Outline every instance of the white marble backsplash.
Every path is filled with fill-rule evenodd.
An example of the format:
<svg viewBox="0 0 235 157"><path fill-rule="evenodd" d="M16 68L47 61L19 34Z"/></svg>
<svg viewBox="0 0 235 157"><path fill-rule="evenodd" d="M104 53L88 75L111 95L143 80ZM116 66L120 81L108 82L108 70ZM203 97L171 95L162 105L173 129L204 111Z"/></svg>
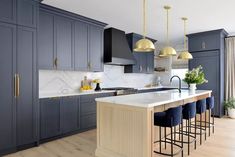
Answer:
<svg viewBox="0 0 235 157"><path fill-rule="evenodd" d="M101 85L102 88L107 87L132 87L139 88L151 83L155 83L157 79L157 74L125 74L124 72L124 68L123 66L119 66L105 65L104 68L104 72L83 72L69 71L47 70L40 70L39 73L39 92L42 93L53 93L74 92L79 91L80 85L81 87L81 82L84 78L84 76L87 76L89 80L90 79L101 79L102 82Z"/></svg>

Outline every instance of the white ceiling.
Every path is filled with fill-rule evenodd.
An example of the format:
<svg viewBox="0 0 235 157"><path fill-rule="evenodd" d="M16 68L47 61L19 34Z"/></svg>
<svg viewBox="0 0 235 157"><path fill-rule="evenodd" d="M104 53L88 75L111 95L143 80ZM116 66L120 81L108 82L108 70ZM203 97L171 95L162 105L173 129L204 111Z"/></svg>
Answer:
<svg viewBox="0 0 235 157"><path fill-rule="evenodd" d="M170 12L170 36L173 43L181 43L183 39L183 23L180 17L185 16L189 18L188 25L188 33L191 33L223 28L231 34L235 34L235 17L234 19L235 11L235 0L147 0L147 22L147 32L148 36L157 39L161 43L163 43L165 39L165 34L166 14L163 8L164 5L170 5L172 8ZM44 0L43 3L50 5L94 19L107 23L109 27L113 27L124 30L127 33L131 32L142 33L142 0Z"/></svg>

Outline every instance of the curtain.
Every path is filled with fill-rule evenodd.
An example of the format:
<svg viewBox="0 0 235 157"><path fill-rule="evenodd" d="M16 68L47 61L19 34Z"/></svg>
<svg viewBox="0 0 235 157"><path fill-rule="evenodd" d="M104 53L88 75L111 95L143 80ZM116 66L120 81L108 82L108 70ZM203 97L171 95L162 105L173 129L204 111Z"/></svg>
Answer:
<svg viewBox="0 0 235 157"><path fill-rule="evenodd" d="M225 39L225 72L225 97L227 101L230 98L235 98L235 37L230 37Z"/></svg>

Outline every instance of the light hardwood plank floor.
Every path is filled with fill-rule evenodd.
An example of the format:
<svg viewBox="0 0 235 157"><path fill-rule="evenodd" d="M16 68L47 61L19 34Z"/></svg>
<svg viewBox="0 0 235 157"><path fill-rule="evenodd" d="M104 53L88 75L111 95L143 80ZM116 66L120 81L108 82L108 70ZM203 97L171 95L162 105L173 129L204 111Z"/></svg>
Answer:
<svg viewBox="0 0 235 157"><path fill-rule="evenodd" d="M96 141L96 130L92 130L83 133L74 135L43 144L38 147L36 147L5 156L6 157L95 157ZM213 134L207 138L207 141L205 141L201 147L198 143L197 150L193 150L193 146L190 157L235 157L235 121L227 118L223 118L221 119L216 119L216 125L215 134ZM186 146L185 151L185 156L187 156L187 148ZM158 156L160 155L156 155L156 157Z"/></svg>

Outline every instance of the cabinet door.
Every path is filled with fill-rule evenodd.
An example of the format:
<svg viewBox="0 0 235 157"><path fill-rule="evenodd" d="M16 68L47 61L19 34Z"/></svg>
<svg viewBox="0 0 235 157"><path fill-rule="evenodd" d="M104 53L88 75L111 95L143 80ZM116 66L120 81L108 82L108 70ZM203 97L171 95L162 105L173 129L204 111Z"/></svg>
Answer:
<svg viewBox="0 0 235 157"><path fill-rule="evenodd" d="M14 86L13 81L14 83L15 66L16 60L15 62L16 49L16 45L15 47L16 41L15 42L16 36L16 27L11 25L5 24L0 23L0 48L1 52L0 63L0 73L2 74L0 77L1 86L0 89L0 98L1 102L0 109L0 151L11 148L11 147L15 146L15 137L16 139L15 132L15 101L13 93L14 93Z"/></svg>
<svg viewBox="0 0 235 157"><path fill-rule="evenodd" d="M142 73L146 73L147 71L147 53L140 53L140 72Z"/></svg>
<svg viewBox="0 0 235 157"><path fill-rule="evenodd" d="M60 99L58 98L50 98L48 99L41 99L40 102L40 140L45 139L57 136L60 134Z"/></svg>
<svg viewBox="0 0 235 157"><path fill-rule="evenodd" d="M89 29L89 67L90 71L98 72L99 71L103 71L103 28L98 27L94 26L90 26Z"/></svg>
<svg viewBox="0 0 235 157"><path fill-rule="evenodd" d="M55 59L54 50L54 16L51 14L43 10L40 10L39 20L38 37L38 65L39 69L53 69L54 67L54 57Z"/></svg>
<svg viewBox="0 0 235 157"><path fill-rule="evenodd" d="M215 102L216 116L219 116L220 114L220 105L223 105L219 103L219 98L217 93L219 93L220 79L219 60L219 51L206 51L204 52L192 53L193 55L193 59L189 61L189 68L191 69L196 67L200 65L203 67L203 70L205 74L205 77L208 81L209 82L201 85L197 85L197 89L212 90L212 95L216 96L215 97Z"/></svg>
<svg viewBox="0 0 235 157"><path fill-rule="evenodd" d="M0 3L0 21L4 22L15 23L16 23L16 0L1 0Z"/></svg>
<svg viewBox="0 0 235 157"><path fill-rule="evenodd" d="M79 111L78 98L76 97L65 97L61 99L61 129L62 133L68 133L77 130L79 128L79 124L78 119L79 121L78 115Z"/></svg>
<svg viewBox="0 0 235 157"><path fill-rule="evenodd" d="M17 24L24 26L31 27L36 27L37 23L38 6L38 2L37 2L33 0L17 0Z"/></svg>
<svg viewBox="0 0 235 157"><path fill-rule="evenodd" d="M206 52L208 50L213 50L220 49L220 40L221 42L220 37L221 39L220 33L203 33L199 35L189 36L189 51L191 52L202 51Z"/></svg>
<svg viewBox="0 0 235 157"><path fill-rule="evenodd" d="M146 67L147 65L146 69L147 67L147 73L153 73L154 71L154 53L152 52L148 53L146 53L147 57L147 62Z"/></svg>
<svg viewBox="0 0 235 157"><path fill-rule="evenodd" d="M84 23L80 22L75 22L74 35L74 48L75 57L74 55L75 70L84 71L88 71L88 25Z"/></svg>
<svg viewBox="0 0 235 157"><path fill-rule="evenodd" d="M57 59L57 69L62 70L73 70L74 66L73 61L73 48L72 50L73 44L72 35L73 25L73 21L69 19L62 17L56 16L55 19L55 33L56 31L54 38L55 36L55 47Z"/></svg>
<svg viewBox="0 0 235 157"><path fill-rule="evenodd" d="M37 118L36 116L38 111L37 108L37 81L36 76L37 78L36 65L36 30L34 29L23 27L18 27L17 32L17 72L19 75L19 80L20 78L19 84L20 90L19 97L17 97L17 144L20 145L29 144L36 141L36 130Z"/></svg>

